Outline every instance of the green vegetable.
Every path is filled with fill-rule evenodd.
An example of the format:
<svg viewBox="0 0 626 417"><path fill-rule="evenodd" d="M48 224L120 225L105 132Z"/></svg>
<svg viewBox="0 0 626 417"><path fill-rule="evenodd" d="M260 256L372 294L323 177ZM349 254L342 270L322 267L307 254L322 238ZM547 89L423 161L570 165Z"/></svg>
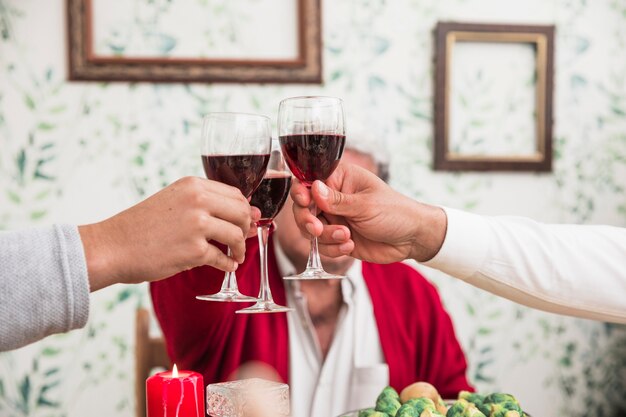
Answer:
<svg viewBox="0 0 626 417"><path fill-rule="evenodd" d="M422 397L420 398L415 398L408 401L402 406L407 405L413 407L416 411L418 417L423 411L428 410L436 412L437 410L434 402L430 398Z"/></svg>
<svg viewBox="0 0 626 417"><path fill-rule="evenodd" d="M471 403L464 399L460 399L453 404L447 412L446 417L485 417L485 414L480 411L475 405L476 404Z"/></svg>
<svg viewBox="0 0 626 417"><path fill-rule="evenodd" d="M499 403L505 410L514 411L521 415L523 414L523 411L521 407L518 402L508 401L504 401L506 402Z"/></svg>
<svg viewBox="0 0 626 417"><path fill-rule="evenodd" d="M382 391L379 396L379 398L382 396L389 396L398 400L399 401L400 401L400 397L398 393L393 387L389 386L386 386Z"/></svg>
<svg viewBox="0 0 626 417"><path fill-rule="evenodd" d="M376 411L374 408L370 408L363 410L359 411L359 413L358 417L389 417L389 415L383 412Z"/></svg>
<svg viewBox="0 0 626 417"><path fill-rule="evenodd" d="M376 405L375 410L381 412L388 414L390 416L395 417L398 410L401 406L400 398L398 392L393 388L388 386L381 392L376 401Z"/></svg>
<svg viewBox="0 0 626 417"><path fill-rule="evenodd" d="M443 415L437 411L433 411L429 409L425 409L420 415L420 417L443 417Z"/></svg>
<svg viewBox="0 0 626 417"><path fill-rule="evenodd" d="M513 402L519 405L519 403L515 397L513 395L504 393L495 393L488 395L485 397L483 402L486 404L497 404L505 402Z"/></svg>
<svg viewBox="0 0 626 417"><path fill-rule="evenodd" d="M417 412L416 408L407 403L404 403L398 410L395 416L396 417L420 417L420 413Z"/></svg>
<svg viewBox="0 0 626 417"><path fill-rule="evenodd" d="M462 417L465 410L469 404L465 399L460 399L454 403L448 410L446 416L447 417Z"/></svg>
<svg viewBox="0 0 626 417"><path fill-rule="evenodd" d="M477 403L477 408L486 416L490 416L491 410L491 404L489 404L482 402L484 403L478 404Z"/></svg>
<svg viewBox="0 0 626 417"><path fill-rule="evenodd" d="M510 401L497 404L490 404L491 409L489 417L520 417L523 413L519 405Z"/></svg>
<svg viewBox="0 0 626 417"><path fill-rule="evenodd" d="M464 417L486 417L485 414L480 411L474 404L470 404L470 406L465 410Z"/></svg>
<svg viewBox="0 0 626 417"><path fill-rule="evenodd" d="M483 403L484 401L485 396L467 391L460 391L459 394L458 398L461 399L465 400L476 405L477 406Z"/></svg>
<svg viewBox="0 0 626 417"><path fill-rule="evenodd" d="M375 409L373 408L369 408L367 409L366 409L359 411L359 413L358 417L370 417L375 411Z"/></svg>
<svg viewBox="0 0 626 417"><path fill-rule="evenodd" d="M375 410L381 412L385 413L393 417L395 417L398 410L402 404L396 399L386 396L382 397L379 397L376 403Z"/></svg>

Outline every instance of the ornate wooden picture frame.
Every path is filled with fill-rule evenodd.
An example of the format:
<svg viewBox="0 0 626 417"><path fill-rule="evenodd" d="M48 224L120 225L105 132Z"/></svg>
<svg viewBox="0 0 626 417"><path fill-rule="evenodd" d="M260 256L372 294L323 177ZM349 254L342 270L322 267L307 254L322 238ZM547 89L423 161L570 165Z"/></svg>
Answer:
<svg viewBox="0 0 626 417"><path fill-rule="evenodd" d="M284 22L285 28L294 27L293 33L298 39L289 39L294 48L293 56L270 57L224 56L211 57L206 54L202 56L146 56L142 54L135 55L124 53L103 54L99 52L94 29L98 24L102 27L103 23L98 20L97 10L107 10L112 3L95 3L99 0L67 0L69 79L78 81L177 82L221 82L244 83L321 83L322 79L321 0L294 0L291 6L294 11L293 22ZM283 29L274 27L275 39L282 34ZM253 34L252 38L265 36L263 30L259 30ZM190 22L180 22L180 30L190 30L184 27ZM263 26L264 22L255 21L255 29ZM124 3L117 3L122 7L129 7ZM201 31L197 28L193 28L199 35ZM254 20L259 16L251 15ZM192 12L184 16L193 16ZM194 39L195 34L187 38ZM109 16L100 18L106 20ZM236 24L238 19L232 19Z"/></svg>
<svg viewBox="0 0 626 417"><path fill-rule="evenodd" d="M554 44L554 26L499 25L439 22L435 32L435 95L434 106L435 120L434 166L435 170L462 171L552 171L552 119ZM488 96L493 102L485 101Z"/></svg>

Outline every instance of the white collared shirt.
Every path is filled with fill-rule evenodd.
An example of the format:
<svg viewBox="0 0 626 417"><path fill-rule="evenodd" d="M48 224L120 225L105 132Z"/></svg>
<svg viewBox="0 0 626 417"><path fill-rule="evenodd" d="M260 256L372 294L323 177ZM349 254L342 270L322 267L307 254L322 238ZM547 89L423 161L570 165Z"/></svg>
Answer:
<svg viewBox="0 0 626 417"><path fill-rule="evenodd" d="M296 310L287 315L288 320L290 363L290 384L292 417L335 417L347 411L373 406L372 402L389 381L389 370L384 357L370 296L362 274L362 263L356 260L346 274L347 278L341 282L344 303L339 314L337 327L326 358L323 359L316 333L309 314L306 297L300 290L299 281L285 281L286 286L287 304ZM275 239L274 247L280 274L284 276L296 272L294 267L282 250Z"/></svg>

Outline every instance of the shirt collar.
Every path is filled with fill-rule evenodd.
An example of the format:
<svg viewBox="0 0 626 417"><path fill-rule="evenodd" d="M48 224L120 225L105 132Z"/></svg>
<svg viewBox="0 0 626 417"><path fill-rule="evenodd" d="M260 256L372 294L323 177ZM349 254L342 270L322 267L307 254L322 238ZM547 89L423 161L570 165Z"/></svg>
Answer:
<svg viewBox="0 0 626 417"><path fill-rule="evenodd" d="M276 259L280 276L282 277L296 273L296 269L283 250L276 237L272 241L274 252Z"/></svg>

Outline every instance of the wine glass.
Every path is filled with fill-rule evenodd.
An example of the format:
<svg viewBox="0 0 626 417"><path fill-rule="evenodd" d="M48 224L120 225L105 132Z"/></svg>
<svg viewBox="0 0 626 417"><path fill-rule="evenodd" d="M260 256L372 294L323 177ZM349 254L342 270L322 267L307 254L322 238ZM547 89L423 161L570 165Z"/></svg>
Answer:
<svg viewBox="0 0 626 417"><path fill-rule="evenodd" d="M261 219L256 223L258 233L261 274L261 285L257 303L250 307L236 311L237 314L284 312L292 311L294 309L274 303L269 283L267 251L270 226L274 218L281 210L289 194L291 183L291 175L285 163L277 140L272 140L272 150L266 173L260 185L252 195L250 204L261 209Z"/></svg>
<svg viewBox="0 0 626 417"><path fill-rule="evenodd" d="M203 120L201 143L202 159L205 173L209 179L221 182L238 188L247 199L259 185L265 173L270 156L271 138L271 132L270 119L264 116L240 113L209 113ZM257 298L241 294L238 289L235 272L226 272L221 290L216 294L196 296L199 300L230 302L256 302ZM227 256L231 256L230 247Z"/></svg>
<svg viewBox="0 0 626 417"><path fill-rule="evenodd" d="M293 174L309 189L315 180L325 181L337 167L343 152L345 141L345 126L342 100L331 97L313 97L296 97L286 99L280 102L278 117L278 125L280 144L286 161ZM311 249L305 271L300 274L284 277L284 279L297 279L301 280L320 279L340 279L346 276L332 274L324 271L319 255L317 238L313 237L311 241ZM316 215L316 208L313 202L310 210Z"/></svg>

